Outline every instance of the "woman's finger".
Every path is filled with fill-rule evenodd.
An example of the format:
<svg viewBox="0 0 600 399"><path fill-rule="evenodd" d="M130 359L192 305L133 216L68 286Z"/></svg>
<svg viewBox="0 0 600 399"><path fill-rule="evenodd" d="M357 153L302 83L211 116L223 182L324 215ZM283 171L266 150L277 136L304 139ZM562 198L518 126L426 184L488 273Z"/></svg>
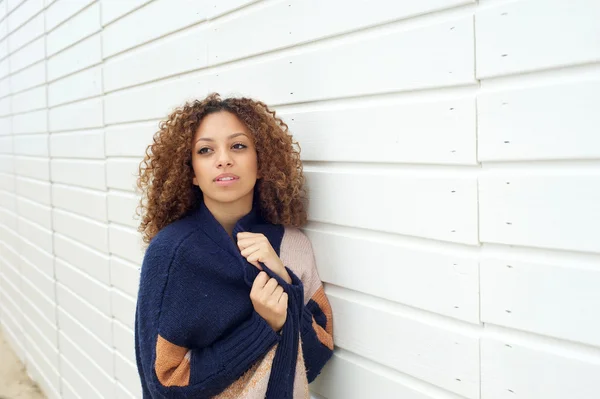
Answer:
<svg viewBox="0 0 600 399"><path fill-rule="evenodd" d="M253 253L261 249L260 245L252 245L242 249L241 254L242 256L247 257Z"/></svg>

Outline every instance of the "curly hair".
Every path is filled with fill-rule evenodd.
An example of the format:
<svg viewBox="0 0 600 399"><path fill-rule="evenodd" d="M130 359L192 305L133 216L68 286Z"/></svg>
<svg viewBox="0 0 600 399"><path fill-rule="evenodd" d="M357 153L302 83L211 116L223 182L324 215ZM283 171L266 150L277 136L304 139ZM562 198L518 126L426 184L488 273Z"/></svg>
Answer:
<svg viewBox="0 0 600 399"><path fill-rule="evenodd" d="M191 184L194 173L191 162L192 140L203 118L208 114L225 111L234 114L252 133L257 155L259 178L256 183L254 192L261 216L269 223L300 227L306 223L307 218L306 209L307 201L304 189L305 180L300 159L300 147L288 131L288 126L265 103L248 98L230 98L222 99L218 93L212 93L202 100L195 100L175 109L167 118L159 123L159 130L154 134L152 144L147 146L144 159L139 163L137 185L142 195L135 213L142 218L138 230L143 236L143 242L148 245L153 237L165 226L179 219L198 206L204 197L198 186Z"/></svg>

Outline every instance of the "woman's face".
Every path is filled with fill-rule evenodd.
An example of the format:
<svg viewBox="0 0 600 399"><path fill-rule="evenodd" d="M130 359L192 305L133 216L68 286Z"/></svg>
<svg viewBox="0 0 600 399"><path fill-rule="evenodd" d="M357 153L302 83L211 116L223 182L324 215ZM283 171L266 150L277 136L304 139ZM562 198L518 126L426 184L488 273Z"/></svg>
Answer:
<svg viewBox="0 0 600 399"><path fill-rule="evenodd" d="M234 114L224 111L206 115L202 120L195 134L192 145L192 164L194 172L193 184L199 186L203 194L205 202L231 203L238 202L243 206L251 206L254 188L257 178L257 155L252 136L248 129Z"/></svg>

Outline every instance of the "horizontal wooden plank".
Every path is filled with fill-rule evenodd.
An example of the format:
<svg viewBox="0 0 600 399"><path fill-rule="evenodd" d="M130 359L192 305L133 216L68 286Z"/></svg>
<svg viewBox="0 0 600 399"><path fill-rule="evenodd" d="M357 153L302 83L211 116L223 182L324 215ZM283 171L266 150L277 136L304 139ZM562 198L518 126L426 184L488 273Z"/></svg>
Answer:
<svg viewBox="0 0 600 399"><path fill-rule="evenodd" d="M114 383L113 376L108 374L113 370L112 368L108 370L102 369L89 352L87 348L80 348L61 330L59 336L61 354L72 361L96 390L106 398L111 397L114 392ZM110 354L112 352L108 346L103 349Z"/></svg>
<svg viewBox="0 0 600 399"><path fill-rule="evenodd" d="M27 261L32 264L49 278L54 279L54 257L53 253L45 251L37 246L33 243L26 240L21 240L20 255L24 261Z"/></svg>
<svg viewBox="0 0 600 399"><path fill-rule="evenodd" d="M58 344L57 324L55 320L49 321L39 308L38 308L27 298L23 298L21 313L29 320L29 322L34 324L38 330L37 335L42 336L47 342L48 346L56 348ZM25 319L24 324L27 322Z"/></svg>
<svg viewBox="0 0 600 399"><path fill-rule="evenodd" d="M14 138L11 134L11 136L0 136L0 154L7 154L5 155L10 156L14 155L13 142L14 144Z"/></svg>
<svg viewBox="0 0 600 399"><path fill-rule="evenodd" d="M322 281L361 292L477 324L479 323L479 290L478 261L474 253L470 256L445 249L405 243L385 241L357 233L330 232L324 229L314 229L309 227L305 232L310 239L313 246L318 270ZM377 264L377 273L365 266L369 264ZM384 284L380 276L385 276L385 281L394 281L394 284Z"/></svg>
<svg viewBox="0 0 600 399"><path fill-rule="evenodd" d="M132 50L106 61L103 66L105 82L104 88L106 92L112 91L117 89L142 83L206 67L208 63L208 34L206 25L199 26L170 35L164 39ZM191 47L190 43L195 43Z"/></svg>
<svg viewBox="0 0 600 399"><path fill-rule="evenodd" d="M292 0L283 2L275 2L242 14L211 24L210 35L210 64L213 65L315 40L334 35L338 35L365 28L461 5L474 2L470 0L433 0L414 2L392 2L384 0L347 2L343 0L320 1L316 0ZM232 4L214 1L215 7L211 10L212 15L249 2L237 0ZM308 17L311 24L305 23ZM262 29L255 29L258 25Z"/></svg>
<svg viewBox="0 0 600 399"><path fill-rule="evenodd" d="M34 222L47 229L51 230L51 207L31 200L23 197L18 197L16 204L17 206L17 212L20 216L25 218L30 221Z"/></svg>
<svg viewBox="0 0 600 399"><path fill-rule="evenodd" d="M111 257L110 263L111 275L111 282L112 286L133 297L137 297L139 283L141 262L133 263L129 261L115 257Z"/></svg>
<svg viewBox="0 0 600 399"><path fill-rule="evenodd" d="M101 32L87 38L67 49L59 53L54 55L47 60L48 81L52 81L61 77L97 64L102 63L101 46Z"/></svg>
<svg viewBox="0 0 600 399"><path fill-rule="evenodd" d="M106 128L106 156L129 156L143 158L145 154L147 147L153 143L153 136L159 129L157 120L152 122L146 122L122 125L110 126Z"/></svg>
<svg viewBox="0 0 600 399"><path fill-rule="evenodd" d="M21 92L12 96L12 113L21 113L44 108L47 106L46 97L46 86L37 86L37 87ZM17 131L22 130L20 118L17 115ZM39 122L36 121L36 125L40 125L40 128L34 130L41 130L41 126L44 126L41 121ZM33 115L42 115L46 116L48 112L42 112ZM30 114L24 117L31 117Z"/></svg>
<svg viewBox="0 0 600 399"><path fill-rule="evenodd" d="M106 316L86 301L71 290L60 283L57 283L57 301L60 308L74 318L100 339L104 343L110 346L112 345L112 326L111 318Z"/></svg>
<svg viewBox="0 0 600 399"><path fill-rule="evenodd" d="M126 294L118 290L113 290L111 298L112 302L112 309L114 318L122 323L132 329L134 328L134 324L136 307L136 298Z"/></svg>
<svg viewBox="0 0 600 399"><path fill-rule="evenodd" d="M325 108L283 112L279 113L289 127L290 131L301 146L301 155L303 160L318 161L414 163L443 164L477 164L475 103L474 98L462 98L442 101L412 102L356 106L332 109ZM378 146L367 145L367 140L377 140Z"/></svg>
<svg viewBox="0 0 600 399"><path fill-rule="evenodd" d="M132 358L123 356L119 352L115 352L115 378L122 383L128 391L134 393L138 398L141 393L141 387L140 380L135 361L135 357Z"/></svg>
<svg viewBox="0 0 600 399"><path fill-rule="evenodd" d="M208 18L211 19L215 18L224 14L232 12L249 4L256 2L258 0L208 0L207 3L208 14Z"/></svg>
<svg viewBox="0 0 600 399"><path fill-rule="evenodd" d="M13 134L47 133L48 129L47 118L48 111L45 109L29 112L12 116L12 130Z"/></svg>
<svg viewBox="0 0 600 399"><path fill-rule="evenodd" d="M481 338L481 390L483 398L509 398L514 397L556 399L573 398L590 399L595 398L600 390L600 381L597 377L600 372L600 361L597 357L589 358L583 358L575 354L570 355L566 352L556 353L540 348L535 348L508 340L503 340L496 338Z"/></svg>
<svg viewBox="0 0 600 399"><path fill-rule="evenodd" d="M0 154L0 172L13 174L14 173L15 173L14 167L15 169L15 162L14 158L16 158L12 155L4 154Z"/></svg>
<svg viewBox="0 0 600 399"><path fill-rule="evenodd" d="M8 226L0 225L0 242L3 242L5 246L12 249L16 251L20 248L21 237L19 236L18 229L18 222L17 225L17 229L13 229ZM16 214L13 216L18 217Z"/></svg>
<svg viewBox="0 0 600 399"><path fill-rule="evenodd" d="M392 311L373 307L361 302L350 300L326 290L333 311L334 329L334 341L337 346L399 371L469 398L479 398L479 341L477 337L464 334L399 314Z"/></svg>
<svg viewBox="0 0 600 399"><path fill-rule="evenodd" d="M59 184L54 183L52 187L53 206L65 210L84 216L103 222L107 222L107 207L106 192Z"/></svg>
<svg viewBox="0 0 600 399"><path fill-rule="evenodd" d="M79 0L75 1L69 0L55 0L46 9L45 13L46 15L46 31L49 32L57 26L70 18L95 0Z"/></svg>
<svg viewBox="0 0 600 399"><path fill-rule="evenodd" d="M71 264L78 266L80 270L86 273L97 281L106 285L110 284L109 258L108 254L96 250L59 233L55 233L54 238L54 252L56 256L61 258Z"/></svg>
<svg viewBox="0 0 600 399"><path fill-rule="evenodd" d="M190 2L186 0L153 1L132 13L105 27L103 31L103 56L107 57L176 31L206 19L207 9L205 2Z"/></svg>
<svg viewBox="0 0 600 399"><path fill-rule="evenodd" d="M9 229L15 232L18 228L17 214L4 208L0 208L0 225L2 225L7 229ZM0 231L1 235L2 231Z"/></svg>
<svg viewBox="0 0 600 399"><path fill-rule="evenodd" d="M0 189L3 190L13 193L16 192L16 176L13 174L4 173L0 173Z"/></svg>
<svg viewBox="0 0 600 399"><path fill-rule="evenodd" d="M61 375L61 394L58 396L67 399L78 399L79 397L74 389L65 379L63 375Z"/></svg>
<svg viewBox="0 0 600 399"><path fill-rule="evenodd" d="M7 14L7 5L8 1L2 1L4 2L0 3L0 21L4 19L4 18Z"/></svg>
<svg viewBox="0 0 600 399"><path fill-rule="evenodd" d="M5 338L17 356L17 357L24 365L26 361L25 338L22 332L21 325L15 322L15 318L12 313L9 313L0 303L0 310L3 320L3 330Z"/></svg>
<svg viewBox="0 0 600 399"><path fill-rule="evenodd" d="M215 90L226 95L244 95L257 98L272 105L354 96L469 84L475 82L473 70L473 29L471 17L406 31L398 31L354 41L323 46L313 50L230 68L186 76L182 79L172 79L143 86L105 96L105 112L107 124L161 118L173 107L178 106L188 97L196 98ZM405 55L401 58L393 57L388 48L393 48ZM132 103L139 104L134 112L127 106ZM361 80L352 77L361 76Z"/></svg>
<svg viewBox="0 0 600 399"><path fill-rule="evenodd" d="M1 61L0 62L0 79L4 78L9 75L9 60L10 59L6 58Z"/></svg>
<svg viewBox="0 0 600 399"><path fill-rule="evenodd" d="M13 193L2 191L0 191L0 207L5 210L15 213L17 212L17 196Z"/></svg>
<svg viewBox="0 0 600 399"><path fill-rule="evenodd" d="M257 62L214 72L208 90L226 93L239 93L259 98L272 105L327 99L331 98L454 86L474 83L474 41L472 18L465 17L458 19L409 30L397 30L374 36L367 36L357 40L328 44L309 51L282 56L266 62ZM402 54L402 58L395 55Z"/></svg>
<svg viewBox="0 0 600 399"><path fill-rule="evenodd" d="M48 157L48 134L35 134L33 135L22 135L14 137L14 151L15 155L23 155L39 157Z"/></svg>
<svg viewBox="0 0 600 399"><path fill-rule="evenodd" d="M19 217L18 222L18 233L25 238L41 248L43 250L49 253L52 253L52 230L43 227L22 217Z"/></svg>
<svg viewBox="0 0 600 399"><path fill-rule="evenodd" d="M497 256L485 256L481 263L481 294L482 320L494 324L580 342L600 347L600 327L594 316L600 308L600 294L597 288L600 283L600 267L592 262L585 262L572 257L537 262L515 258L503 259Z"/></svg>
<svg viewBox="0 0 600 399"><path fill-rule="evenodd" d="M110 0L100 0L102 8L102 25L106 25L128 13L137 8L152 0L122 0L118 1Z"/></svg>
<svg viewBox="0 0 600 399"><path fill-rule="evenodd" d="M139 204L139 195L132 193L125 193L112 191L108 193L108 220L137 229L141 221L140 216L136 215L136 210Z"/></svg>
<svg viewBox="0 0 600 399"><path fill-rule="evenodd" d="M0 60L8 55L8 39L7 37L5 38L0 40ZM0 28L0 39L2 36L2 28ZM4 24L0 23L0 27L1 26Z"/></svg>
<svg viewBox="0 0 600 399"><path fill-rule="evenodd" d="M21 290L24 298L30 301L35 308L39 310L41 315L46 318L48 322L52 324L55 323L56 317L56 304L54 300L51 300L40 291L33 283L23 276L21 283Z"/></svg>
<svg viewBox="0 0 600 399"><path fill-rule="evenodd" d="M24 328L26 336L39 348L39 352L46 362L48 362L54 369L58 370L59 366L59 354L56 343L51 342L38 327L37 322L29 319L28 314L25 314L23 319L24 321ZM55 325L53 333L55 337L57 333L56 326Z"/></svg>
<svg viewBox="0 0 600 399"><path fill-rule="evenodd" d="M548 0L541 3L534 1L524 1L501 3L494 7L479 8L476 13L475 23L476 31L477 77L481 79L494 76L532 71L541 69L586 63L600 60L600 47L597 39L600 35L600 26L597 22L600 17L600 3L594 0L575 0L567 2L559 0ZM532 21L535 21L535 29L532 29Z"/></svg>
<svg viewBox="0 0 600 399"><path fill-rule="evenodd" d="M44 59L45 57L45 37L41 37L36 39L10 55L10 63L10 73L14 73Z"/></svg>
<svg viewBox="0 0 600 399"><path fill-rule="evenodd" d="M67 130L76 130L101 127L103 126L102 98L95 98L54 108L49 111L49 129L53 132L57 132Z"/></svg>
<svg viewBox="0 0 600 399"><path fill-rule="evenodd" d="M105 161L95 160L74 160L52 159L52 181L65 184L71 184L86 188L90 188L100 190L106 190L105 173Z"/></svg>
<svg viewBox="0 0 600 399"><path fill-rule="evenodd" d="M45 61L40 61L10 76L10 86L9 93L17 93L24 90L45 84ZM3 96L3 90L0 91L0 96Z"/></svg>
<svg viewBox="0 0 600 399"><path fill-rule="evenodd" d="M89 129L89 130L65 133L54 133L50 135L50 153L53 158L67 158L98 159L105 159L104 142L104 131L101 129Z"/></svg>
<svg viewBox="0 0 600 399"><path fill-rule="evenodd" d="M63 355L61 353L61 375L63 387L63 395L66 399L68 394L64 388L67 386L72 389L73 399L84 397L94 399L104 399L101 393L99 393L81 373L73 363Z"/></svg>
<svg viewBox="0 0 600 399"><path fill-rule="evenodd" d="M49 106L56 106L65 103L101 95L102 93L102 71L100 66L96 66L76 73L69 76L53 82L48 85L48 102Z"/></svg>
<svg viewBox="0 0 600 399"><path fill-rule="evenodd" d="M0 135L7 135L11 134L10 117L6 117L11 114L11 107L12 97L8 96L0 99L0 116L4 116L0 118Z"/></svg>
<svg viewBox="0 0 600 399"><path fill-rule="evenodd" d="M40 381L36 384L42 389L43 389L48 398L57 398L60 391L60 376L58 370L54 368L52 364L47 360L42 351L30 337L26 334L27 358L25 362L27 365L27 372L34 381Z"/></svg>
<svg viewBox="0 0 600 399"><path fill-rule="evenodd" d="M46 42L47 50L47 56L50 56L101 30L100 19L100 6L97 2L64 23L54 30L48 33Z"/></svg>
<svg viewBox="0 0 600 399"><path fill-rule="evenodd" d="M4 97L10 94L11 92L11 87L10 82L11 78L15 78L13 77L4 77L6 78L0 80L0 97Z"/></svg>
<svg viewBox="0 0 600 399"><path fill-rule="evenodd" d="M110 286L100 283L78 269L78 264L70 265L58 257L55 264L56 276L56 280L65 286L70 288L73 292L86 300L91 305L109 317L111 316L110 299Z"/></svg>
<svg viewBox="0 0 600 399"><path fill-rule="evenodd" d="M8 36L8 49L10 53L14 53L25 46L29 43L38 38L43 37L44 33L44 17L43 13L40 13Z"/></svg>
<svg viewBox="0 0 600 399"><path fill-rule="evenodd" d="M59 307L58 310L58 320L62 332L74 342L79 348L85 348L86 353L96 361L101 369L105 370L112 375L114 367L113 362L112 348L109 347L97 337L85 326L71 316L70 314Z"/></svg>
<svg viewBox="0 0 600 399"><path fill-rule="evenodd" d="M103 96L104 106L104 120L106 124L115 124L123 122L130 122L164 118L176 107L182 106L186 100L203 96L208 86L208 81L210 77L206 75L191 80L178 77L114 93L110 93ZM139 105L133 108L129 107L128 112L124 112L124 108L133 102Z"/></svg>
<svg viewBox="0 0 600 399"><path fill-rule="evenodd" d="M143 259L144 252L142 249L141 235L134 229L113 224L109 224L109 250L111 254L119 256L137 264L141 264Z"/></svg>
<svg viewBox="0 0 600 399"><path fill-rule="evenodd" d="M600 172L592 170L564 171L558 170L527 174L522 170L517 169L512 171L492 171L479 176L479 196L480 238L482 242L499 243L513 245L581 251L600 252L600 242L597 238L600 234L600 189Z"/></svg>
<svg viewBox="0 0 600 399"><path fill-rule="evenodd" d="M97 250L107 252L108 250L108 236L106 224L99 222L55 208L53 209L53 227L55 231L93 248Z"/></svg>
<svg viewBox="0 0 600 399"><path fill-rule="evenodd" d="M54 278L47 275L42 271L28 261L21 258L21 266L20 271L23 277L33 284L44 297L50 302L55 302L55 282Z"/></svg>
<svg viewBox="0 0 600 399"><path fill-rule="evenodd" d="M134 331L117 320L113 320L113 330L114 346L117 351L127 358L135 358Z"/></svg>
<svg viewBox="0 0 600 399"><path fill-rule="evenodd" d="M8 31L12 32L21 26L25 23L30 19L43 10L44 6L44 0L25 0L23 4L18 7L16 7L7 20L8 20Z"/></svg>
<svg viewBox="0 0 600 399"><path fill-rule="evenodd" d="M16 193L21 196L23 196L45 205L51 205L51 183L48 181L41 181L23 177L19 176L16 179Z"/></svg>
<svg viewBox="0 0 600 399"><path fill-rule="evenodd" d="M521 88L479 94L477 98L478 112L478 152L480 161L575 159L600 159L600 137L597 133L600 129L600 116L595 110L595 105L600 103L600 80L590 80L537 87Z"/></svg>
<svg viewBox="0 0 600 399"><path fill-rule="evenodd" d="M399 378L398 374L388 371L381 371L381 366L374 368L370 363L365 363L351 358L345 354L336 351L328 362L319 376L311 385L311 389L326 398L343 398L348 399L381 398L424 399L458 399L457 395L438 392L422 385L406 383L406 379Z"/></svg>
<svg viewBox="0 0 600 399"><path fill-rule="evenodd" d="M306 186L310 199L308 212L310 220L440 240L478 245L477 222L477 182L475 176L443 175L432 173L417 174L410 171L398 172L394 171L376 172L365 170L344 171L306 170ZM335 206L331 206L331 198L345 198ZM365 204L378 204L367 208Z"/></svg>
<svg viewBox="0 0 600 399"><path fill-rule="evenodd" d="M111 159L109 158L106 163L107 169L106 177L107 181L107 187L119 189L135 192L137 176L139 173L139 166L141 159Z"/></svg>
<svg viewBox="0 0 600 399"><path fill-rule="evenodd" d="M44 158L16 156L15 159L15 173L18 175L46 181L50 180L49 161L47 158Z"/></svg>

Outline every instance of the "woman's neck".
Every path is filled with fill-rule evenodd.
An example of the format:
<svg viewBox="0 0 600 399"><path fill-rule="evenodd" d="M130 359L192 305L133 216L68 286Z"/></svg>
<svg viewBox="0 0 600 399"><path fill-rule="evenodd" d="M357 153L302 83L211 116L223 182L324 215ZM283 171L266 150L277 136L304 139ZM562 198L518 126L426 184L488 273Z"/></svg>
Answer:
<svg viewBox="0 0 600 399"><path fill-rule="evenodd" d="M205 198L205 205L219 223L225 230L232 239L233 230L238 220L249 213L252 209L253 198L249 197L249 202L247 198L241 198L240 200L230 203L224 203L218 202Z"/></svg>

